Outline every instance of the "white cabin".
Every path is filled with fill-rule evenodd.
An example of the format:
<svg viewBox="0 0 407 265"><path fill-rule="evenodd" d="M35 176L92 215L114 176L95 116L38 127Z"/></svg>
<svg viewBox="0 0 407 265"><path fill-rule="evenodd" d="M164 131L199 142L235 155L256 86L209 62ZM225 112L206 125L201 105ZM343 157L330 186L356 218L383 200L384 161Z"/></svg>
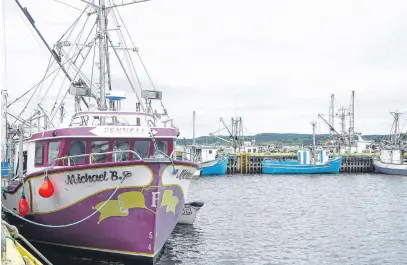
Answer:
<svg viewBox="0 0 407 265"><path fill-rule="evenodd" d="M402 153L401 150L381 150L380 159L381 162L391 164L403 164L403 162L404 158Z"/></svg>
<svg viewBox="0 0 407 265"><path fill-rule="evenodd" d="M185 146L181 149L186 152L185 157L188 160L194 160L194 154L195 156L195 161L204 162L215 160L217 153L221 148L216 146Z"/></svg>
<svg viewBox="0 0 407 265"><path fill-rule="evenodd" d="M324 149L316 149L315 152L315 163L318 164L323 164L328 162L329 160L329 152L331 151ZM313 162L312 154L310 150L301 150L297 152L297 156L300 163L301 164L313 164L314 160Z"/></svg>

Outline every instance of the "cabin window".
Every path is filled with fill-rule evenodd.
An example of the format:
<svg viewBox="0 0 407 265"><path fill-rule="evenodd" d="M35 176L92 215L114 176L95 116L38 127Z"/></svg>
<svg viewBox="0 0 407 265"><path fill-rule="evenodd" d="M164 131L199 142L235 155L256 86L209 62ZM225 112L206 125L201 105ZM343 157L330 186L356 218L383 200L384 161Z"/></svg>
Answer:
<svg viewBox="0 0 407 265"><path fill-rule="evenodd" d="M44 161L44 145L42 144L37 144L35 147L35 165L43 165Z"/></svg>
<svg viewBox="0 0 407 265"><path fill-rule="evenodd" d="M253 153L257 152L256 151L256 149L253 149Z"/></svg>
<svg viewBox="0 0 407 265"><path fill-rule="evenodd" d="M251 152L251 149L248 149L248 152Z"/></svg>
<svg viewBox="0 0 407 265"><path fill-rule="evenodd" d="M136 119L136 126L140 126L140 119L138 116Z"/></svg>
<svg viewBox="0 0 407 265"><path fill-rule="evenodd" d="M136 141L135 144L134 151L138 153L141 157L141 158L145 158L148 157L149 152L150 142L148 141ZM134 155L133 158L134 160L138 160L138 159L137 155Z"/></svg>
<svg viewBox="0 0 407 265"><path fill-rule="evenodd" d="M91 153L104 153L108 152L109 144L109 142L107 141L92 141L91 144ZM98 163L103 163L107 162L107 154L94 154L93 157L93 161L91 162Z"/></svg>
<svg viewBox="0 0 407 265"><path fill-rule="evenodd" d="M76 156L85 154L86 150L86 146L85 141L81 141L77 140L78 141L72 141L70 144L69 153L68 151L68 156ZM72 162L75 164L80 164L85 162L85 156L81 156L79 157L71 157L69 158L71 162Z"/></svg>
<svg viewBox="0 0 407 265"><path fill-rule="evenodd" d="M60 142L49 142L48 147L48 164L50 164L51 165L57 157L59 152L60 144Z"/></svg>
<svg viewBox="0 0 407 265"><path fill-rule="evenodd" d="M212 154L212 150L209 150L209 154Z"/></svg>
<svg viewBox="0 0 407 265"><path fill-rule="evenodd" d="M167 146L167 142L165 141L156 141L157 148L158 150L164 152L162 153L167 154L167 150L168 150Z"/></svg>
<svg viewBox="0 0 407 265"><path fill-rule="evenodd" d="M125 151L123 152L118 152L113 154L113 160L114 162L121 161L127 161L128 159L129 153L128 151L130 146L128 141L115 141L114 144L113 151Z"/></svg>

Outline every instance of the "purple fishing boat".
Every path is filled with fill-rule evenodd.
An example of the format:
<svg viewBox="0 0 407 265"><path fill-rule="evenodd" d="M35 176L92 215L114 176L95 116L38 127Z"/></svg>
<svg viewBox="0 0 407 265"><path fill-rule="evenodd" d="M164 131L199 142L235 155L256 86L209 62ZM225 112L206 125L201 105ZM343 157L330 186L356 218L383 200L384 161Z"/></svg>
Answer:
<svg viewBox="0 0 407 265"><path fill-rule="evenodd" d="M60 126L53 126L52 115L34 116L39 121L41 117L48 118L40 129L33 133L22 125L13 130L18 139L8 139L14 150L8 162L15 165L15 169L11 169L7 183L2 195L3 208L8 216L18 221L26 237L38 242L59 246L134 257L141 257L153 260L163 247L180 218L188 192L190 180L199 166L193 161L177 160L175 151L176 141L180 133L170 120L162 120L168 115L165 109L161 114L154 110L153 103L162 99L162 93L156 90L141 90L141 95L131 111L123 111L121 107L127 96L112 89L109 60L109 49L118 55L107 27L108 15L119 14L115 6L107 6L102 0L97 4L88 4L82 15L96 18L95 27L90 30L98 36L87 43L87 47L77 45L78 53L86 53L90 50L96 50L94 45L98 43L99 61L95 68L100 71L98 84L85 76L77 65L86 60L85 55L76 61L70 60L63 48L69 44L63 38L52 51L52 55L70 81L69 94L75 104L75 111L69 123L60 122ZM67 62L77 72L73 76L61 62ZM16 1L39 34L28 12ZM135 50L123 48L125 54ZM127 78L130 71L123 68ZM93 110L89 100L97 106ZM132 89L136 87L128 78Z"/></svg>

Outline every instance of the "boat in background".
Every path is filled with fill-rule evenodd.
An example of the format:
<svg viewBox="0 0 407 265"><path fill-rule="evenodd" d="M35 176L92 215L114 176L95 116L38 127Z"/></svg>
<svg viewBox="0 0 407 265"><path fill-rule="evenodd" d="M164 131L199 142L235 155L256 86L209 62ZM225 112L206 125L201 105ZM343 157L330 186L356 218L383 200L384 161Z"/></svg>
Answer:
<svg viewBox="0 0 407 265"><path fill-rule="evenodd" d="M195 111L193 111L193 134L192 145L185 145L182 149L184 154L185 155L181 158L199 163L200 167L195 171L194 176L224 175L226 174L229 154L219 154L224 150L222 147L210 145L200 145L196 143L195 132Z"/></svg>
<svg viewBox="0 0 407 265"><path fill-rule="evenodd" d="M226 175L228 161L230 154L219 154L223 150L221 147L200 145L192 145L190 146L186 146L184 151L186 160L192 160L199 163L199 167L194 174L196 176L223 175Z"/></svg>
<svg viewBox="0 0 407 265"><path fill-rule="evenodd" d="M402 113L396 112L391 112L394 118L394 120L390 134L391 138L390 141L381 141L381 147L380 156L374 159L375 172L379 173L395 175L407 175L407 159L404 155L407 149L407 143L402 141L402 135L399 129L399 118Z"/></svg>
<svg viewBox="0 0 407 265"><path fill-rule="evenodd" d="M196 201L194 202L186 203L184 206L180 219L178 220L178 224L193 224L196 219L197 214L201 208L204 204L204 202Z"/></svg>
<svg viewBox="0 0 407 265"><path fill-rule="evenodd" d="M312 147L307 150L303 148L303 149L297 152L298 160L283 160L267 159L263 160L262 165L262 173L267 174L316 174L339 173L342 162L342 158L341 156L331 159L329 155L330 155L330 150L324 149L319 149L315 148L315 131L316 123L314 122L310 124L313 126L313 143Z"/></svg>
<svg viewBox="0 0 407 265"><path fill-rule="evenodd" d="M340 156L331 160L329 157L330 150L319 149L315 149L316 153L311 150L301 150L297 152L298 160L271 160L265 159L262 163L262 173L267 174L316 174L339 173L340 168L342 163L342 157Z"/></svg>

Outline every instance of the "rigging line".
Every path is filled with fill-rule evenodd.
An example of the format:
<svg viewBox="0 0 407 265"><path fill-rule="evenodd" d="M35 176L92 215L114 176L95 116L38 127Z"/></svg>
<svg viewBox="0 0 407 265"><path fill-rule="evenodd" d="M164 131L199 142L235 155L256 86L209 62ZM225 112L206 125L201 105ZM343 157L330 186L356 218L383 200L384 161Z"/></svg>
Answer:
<svg viewBox="0 0 407 265"><path fill-rule="evenodd" d="M53 64L52 57L52 55L49 60L48 65L46 71L42 80L36 87L33 93L29 99L25 106L22 110L18 116L21 117L22 115L25 111L29 104L33 98L38 89L38 88L42 88L42 87L44 83L43 81L45 80L44 78L46 74ZM12 124L14 125L16 122L16 121Z"/></svg>
<svg viewBox="0 0 407 265"><path fill-rule="evenodd" d="M127 49L127 44L121 31L120 29L117 34L119 38L124 45L126 49L124 53L126 58L126 63L132 67L128 67L133 71L133 73L136 77L138 83L140 87L140 89L142 89L142 85L140 80L137 74L137 72L134 66L134 64L129 52ZM118 23L119 24L116 16L115 11L118 12L117 10L113 9L113 16L114 22L116 27L118 27ZM125 26L123 22L122 20L123 27L124 26Z"/></svg>
<svg viewBox="0 0 407 265"><path fill-rule="evenodd" d="M96 46L95 44L93 51L94 49L93 53L92 68L91 74L90 87L92 88L93 81L93 77L95 65L95 60L96 50ZM89 99L90 101L90 98Z"/></svg>
<svg viewBox="0 0 407 265"><path fill-rule="evenodd" d="M116 8L122 6L134 4L141 3L149 1L152 1L150 0L135 0L132 2L119 4L107 7L105 8L107 9L112 8ZM85 0L80 0L83 1Z"/></svg>
<svg viewBox="0 0 407 265"><path fill-rule="evenodd" d="M57 42L61 41L64 36L72 29L74 28L79 21L82 16L86 11L86 9L88 9L90 5L88 4L83 10L82 12L69 28L67 30L58 40ZM68 38L69 38L73 31L74 30L72 30L67 37ZM88 15L92 13L87 13Z"/></svg>
<svg viewBox="0 0 407 265"><path fill-rule="evenodd" d="M41 47L41 51L42 49L43 44L39 41L37 35L36 36L33 32L33 29L27 24L28 22L27 23L27 18L23 17L24 16L20 13L22 12L18 12L21 19L22 19L24 24L27 28L33 37L36 41L39 47Z"/></svg>
<svg viewBox="0 0 407 265"><path fill-rule="evenodd" d="M66 76L65 76L60 88L56 97L55 103L54 104L50 112L52 114L56 106L60 95L62 90L62 88L67 78Z"/></svg>
<svg viewBox="0 0 407 265"><path fill-rule="evenodd" d="M66 91L64 96L60 103L56 109L54 113L51 113L50 118L51 122L53 120L60 107L67 95L70 89L70 87L78 75L80 71L84 64L85 60L84 60L79 67L78 71L77 72L70 82L70 84L67 90ZM91 44L94 45L98 36L92 39L92 40L89 44L84 46L85 47L89 47L87 46ZM87 53L86 56L90 53L92 47L89 48ZM82 49L84 49L83 47Z"/></svg>
<svg viewBox="0 0 407 265"><path fill-rule="evenodd" d="M76 43L80 42L80 38L81 38L84 31L86 25L89 19L89 16L88 16L81 30L81 31L75 41ZM96 23L94 23L90 31L89 32L89 33L84 42L85 43L87 42L90 36L93 31L93 30L95 27ZM76 63L76 61L79 57L80 53L78 53L77 56L73 62L74 63ZM76 46L79 50L79 46L78 48L76 44ZM68 54L68 56L70 52L69 50Z"/></svg>
<svg viewBox="0 0 407 265"><path fill-rule="evenodd" d="M4 62L3 60L4 66L4 77L3 77L4 87L1 88L1 90L6 90L7 92L7 69L6 44L6 31L5 12L5 1L2 1L2 5L1 3L2 8L2 12L3 22L2 20L3 28L3 38L4 56ZM1 84L2 85L3 87L3 84Z"/></svg>
<svg viewBox="0 0 407 265"><path fill-rule="evenodd" d="M58 99L62 90L62 88L66 80L66 75L65 77L62 84L60 88L57 96L53 107L51 111L52 114L54 111L58 101ZM89 15L82 28L80 33L76 39L75 42L79 42L78 41L82 35L86 25L89 18ZM82 52L86 45L84 45L82 49L78 50L74 51L77 52L78 52L74 61L68 68L68 69L75 63L79 56ZM96 24L94 24L91 29L89 33L84 42L85 43L87 43L90 36ZM73 47L71 47L71 48L68 52L68 54L72 51ZM72 60L68 58L66 62L70 62ZM86 60L86 57L85 57L82 63ZM89 87L92 88L92 86ZM90 96L89 99L90 101ZM79 49L79 47L77 48Z"/></svg>
<svg viewBox="0 0 407 265"><path fill-rule="evenodd" d="M126 70L125 69L123 64L120 59L116 50L116 49L112 48L117 58L118 59L121 66L122 67L125 74L134 92L136 92L135 89L132 83ZM136 94L136 96L138 100L143 111L144 112L145 112L145 108L137 93ZM113 48L113 45L111 38L107 32L106 36L110 43Z"/></svg>
<svg viewBox="0 0 407 265"><path fill-rule="evenodd" d="M56 72L62 68L60 67L59 67L55 69L42 79L36 84L34 86L24 93L19 97L15 99L12 103L8 104L7 108L8 107L10 107L10 106L18 101L32 90L35 88L42 82ZM63 66L68 63L68 61L72 59L72 58L76 56L76 54L75 54L67 61L63 63L61 63L62 65ZM78 52L80 52L87 46L85 46Z"/></svg>
<svg viewBox="0 0 407 265"><path fill-rule="evenodd" d="M80 11L82 11L82 9L78 8L63 2L58 0L52 0L54 1L64 5Z"/></svg>
<svg viewBox="0 0 407 265"><path fill-rule="evenodd" d="M58 73L57 73L54 77L45 93L44 94L39 104L41 104L45 98L49 91L55 80L58 75ZM55 103L51 111L51 114L54 109L58 100L60 93L64 84L66 80L66 76L65 76L55 101ZM79 40L85 28L87 22L89 18L89 16L88 16L80 32L75 41L75 44ZM72 45L68 52L66 57L68 57L71 52L74 48ZM72 65L68 65L67 70L68 71L70 70L71 66ZM78 58L81 51L77 54L77 56L75 60ZM89 34L85 41L85 43L88 39L90 34ZM61 68L59 68L58 72L61 70ZM76 49L74 53L77 51ZM93 31L93 28L92 29ZM62 47L61 48L62 50Z"/></svg>
<svg viewBox="0 0 407 265"><path fill-rule="evenodd" d="M132 38L122 17L120 14L119 10L115 9L112 10L115 11L116 11L119 18L130 40L133 47L136 47L134 42ZM157 90L144 63L138 50L137 48L136 51L136 52L139 59L145 71L154 90ZM167 111L163 104L162 100L160 100L161 105L165 112L166 112L166 115L169 119L169 116Z"/></svg>

